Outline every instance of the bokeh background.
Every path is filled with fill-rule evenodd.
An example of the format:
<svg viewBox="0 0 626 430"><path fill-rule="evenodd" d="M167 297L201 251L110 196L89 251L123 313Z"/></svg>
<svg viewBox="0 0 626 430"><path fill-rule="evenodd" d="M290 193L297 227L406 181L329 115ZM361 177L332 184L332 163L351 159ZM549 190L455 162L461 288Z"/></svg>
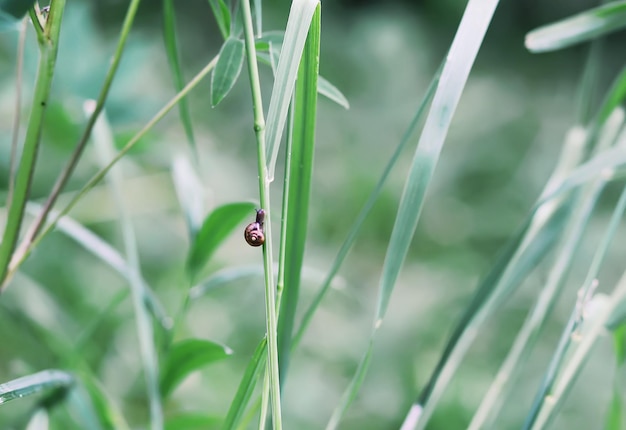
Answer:
<svg viewBox="0 0 626 430"><path fill-rule="evenodd" d="M397 429L410 404L427 379L454 324L501 247L525 217L554 166L565 134L577 119L577 88L588 47L582 46L551 54L533 55L524 49L524 36L529 30L596 5L589 0L502 2L484 42L454 120L417 232L376 344L370 372L342 427L348 429ZM320 97L308 245L305 258L306 273L302 294L302 311L320 284L346 234L417 109L425 89L451 43L466 2L458 0L402 1L344 1L323 1L321 73L346 95L352 107L347 111ZM0 300L0 383L41 369L64 366L50 333L71 345L98 314L99 328L81 353L136 429L145 427L147 412L131 303L127 301L103 316L103 306L127 283L68 237L57 232L45 239ZM294 354L284 395L285 429L322 429L348 383L365 348L373 315L380 270L413 149L405 152L298 352ZM173 110L124 161L125 190L137 231L143 274L172 315L181 305L185 292L184 262L189 245L185 222L172 185L171 168L175 156L190 156L177 111ZM128 2L119 0L83 1L68 1L54 83L32 194L34 200L43 200L85 125L81 103L98 95ZM197 410L223 417L250 356L264 332L263 288L261 279L230 284L195 301L177 338L196 337L222 342L234 350L232 357L193 375L177 390L166 411ZM259 201L250 92L244 70L243 77L220 105L211 109L208 78L189 97L199 149L199 164L207 210L219 204L244 200ZM163 46L160 2L145 2L141 8L106 108L117 142L122 145L175 93ZM468 424L548 271L545 263L480 334L433 418L429 429L462 429ZM613 376L610 339L603 340L553 428L599 429L603 425ZM495 429L519 428L575 299L585 266L579 264L563 297ZM176 2L180 49L185 77L190 78L218 53L222 41L206 0ZM0 195L5 201L15 86L14 68L17 32L0 33ZM118 215L106 185L100 185L70 215L122 251ZM236 235L216 254L212 269L262 263L259 254ZM598 102L621 64L619 33L606 41L597 85ZM284 29L289 1L264 1L264 29ZM37 57L32 30L27 41L23 115L27 115ZM78 189L99 167L98 155L89 147L67 190ZM33 400L27 399L0 408L0 429L22 422ZM605 271L607 285L620 273L622 244L617 243ZM595 244L607 214L599 213L584 243ZM55 414L57 428L71 428L73 416L61 407ZM264 99L269 100L272 72L263 67ZM276 181L272 197L276 209L280 204L280 181ZM590 250L582 246L578 262L588 261Z"/></svg>

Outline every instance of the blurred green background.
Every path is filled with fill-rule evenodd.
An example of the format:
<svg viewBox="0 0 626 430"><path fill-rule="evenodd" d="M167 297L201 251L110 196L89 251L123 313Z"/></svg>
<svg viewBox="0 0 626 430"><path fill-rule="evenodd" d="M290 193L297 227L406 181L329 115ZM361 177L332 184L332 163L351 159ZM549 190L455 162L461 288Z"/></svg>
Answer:
<svg viewBox="0 0 626 430"><path fill-rule="evenodd" d="M551 54L531 55L523 46L527 31L595 5L594 1L534 1L502 3L495 15L455 117L416 235L376 344L372 365L360 394L341 429L396 429L429 375L449 333L499 249L524 218L552 170L566 130L577 121L577 89L587 46ZM352 104L347 111L320 97L310 222L301 311L313 296L345 236L405 130L454 35L466 2L457 0L391 1L323 1L321 74L339 88ZM350 379L367 342L381 267L411 155L410 149L399 164L302 345L292 359L283 405L286 429L322 429ZM42 369L63 366L59 342L70 345L127 283L73 241L58 231L44 240L0 300L0 383ZM171 314L180 308L186 286L183 267L189 244L184 220L172 186L171 167L174 156L190 156L176 109L159 124L122 163L127 178L125 192L133 210L143 273ZM127 1L72 1L68 2L53 87L32 194L34 200L43 200L83 129L82 102L98 95L127 5ZM224 416L246 364L265 329L262 279L231 284L195 301L177 338L196 337L222 342L234 350L234 356L189 377L166 406L166 411L193 410ZM242 200L259 201L250 91L244 76L218 108L210 108L208 78L189 97L197 140L206 207ZM143 2L106 108L120 147L175 94L163 47L160 2ZM542 266L487 326L464 362L428 428L461 429L468 424L547 273ZM147 409L132 308L128 299L112 312L103 315L98 329L81 353L136 429L146 425ZM595 353L553 428L599 429L605 416L613 372L608 338ZM496 428L519 428L575 299L584 267L574 271L567 290ZM217 54L222 41L206 0L176 1L180 49L185 77L189 79ZM0 33L0 196L6 200L11 124L14 116L16 32ZM101 184L70 215L122 251L118 217L106 184ZM237 233L216 254L212 269L262 263L259 250L249 248ZM606 40L597 94L602 95L620 65L615 54L624 40L619 34ZM288 1L264 1L264 30L284 29L289 8ZM23 111L26 119L37 57L33 31L28 31ZM0 429L21 422L35 400L25 399L0 408ZM89 147L67 189L78 189L98 168L99 160ZM616 243L600 284L613 282L620 270L623 243ZM585 239L590 245L597 241L605 215L600 213ZM61 407L55 411L58 428L68 428L75 418ZM264 99L269 102L271 71L263 67ZM279 179L271 195L276 209L280 206ZM589 261L588 246L582 246L578 261Z"/></svg>

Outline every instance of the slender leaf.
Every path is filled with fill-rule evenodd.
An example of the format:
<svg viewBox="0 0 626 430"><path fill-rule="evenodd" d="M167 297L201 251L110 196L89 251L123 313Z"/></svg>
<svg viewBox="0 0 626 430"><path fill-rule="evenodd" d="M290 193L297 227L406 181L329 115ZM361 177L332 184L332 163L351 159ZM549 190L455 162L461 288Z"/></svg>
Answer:
<svg viewBox="0 0 626 430"><path fill-rule="evenodd" d="M532 52L545 52L557 50L590 40L626 27L626 1L616 1L584 12L550 25L534 30L527 35L525 43L527 48Z"/></svg>
<svg viewBox="0 0 626 430"><path fill-rule="evenodd" d="M622 104L626 97L626 68L623 68L619 75L615 79L610 90L608 91L607 96L599 111L597 122L601 125L606 121L612 112Z"/></svg>
<svg viewBox="0 0 626 430"><path fill-rule="evenodd" d="M215 251L219 246L245 218L249 217L254 209L254 204L247 202L242 202L223 205L217 208L207 216L191 247L187 260L187 269L190 277L194 282L201 275L203 269Z"/></svg>
<svg viewBox="0 0 626 430"><path fill-rule="evenodd" d="M226 346L206 340L198 339L187 339L173 344L170 348L163 364L161 372L160 390L163 397L169 396L182 380L191 373L207 365L223 359L232 354L232 350Z"/></svg>
<svg viewBox="0 0 626 430"><path fill-rule="evenodd" d="M298 72L298 68L313 15L319 3L319 0L293 0L291 7L277 69L268 112L266 133L267 149L266 155L268 162L269 181L273 181L280 142L283 132L290 102Z"/></svg>
<svg viewBox="0 0 626 430"><path fill-rule="evenodd" d="M285 284L278 325L278 339L281 375L281 381L285 380L286 371L288 367L295 316L298 302L302 268L307 235L307 231L315 139L315 132L317 105L317 83L319 67L320 34L321 28L321 7L319 3L312 18L299 69L294 100L294 124L292 136L291 154L288 190L288 198L285 202L286 209L285 230L285 260L284 264Z"/></svg>
<svg viewBox="0 0 626 430"><path fill-rule="evenodd" d="M72 409L76 411L83 420L83 428L94 429L101 428L107 430L130 430L130 426L126 422L114 398L108 395L97 379L87 372L81 372L79 375L79 382L74 390L71 391L69 398Z"/></svg>
<svg viewBox="0 0 626 430"><path fill-rule="evenodd" d="M613 383L613 395L610 403L604 430L622 430L626 426L624 410L624 390L622 386L624 371L626 368L626 325L622 325L613 332L613 341L616 359L616 374Z"/></svg>
<svg viewBox="0 0 626 430"><path fill-rule="evenodd" d="M174 186L178 200L186 219L189 232L192 238L196 235L201 225L205 211L204 204L204 190L202 182L189 159L184 156L180 155L175 157L172 166L172 175Z"/></svg>
<svg viewBox="0 0 626 430"><path fill-rule="evenodd" d="M179 57L176 30L176 20L174 4L174 0L163 0L163 27L165 44L168 60L173 77L175 90L178 92L182 90L185 84ZM179 112L188 142L193 152L197 153L188 100L185 96L179 103Z"/></svg>
<svg viewBox="0 0 626 430"><path fill-rule="evenodd" d="M221 34L224 40L228 39L230 34L231 22L231 16L230 11L228 7L223 0L209 0L209 3Z"/></svg>
<svg viewBox="0 0 626 430"><path fill-rule="evenodd" d="M244 42L236 38L230 38L225 41L220 51L219 59L212 75L211 86L211 103L214 108L224 98L233 87L239 76L242 68L244 57Z"/></svg>
<svg viewBox="0 0 626 430"><path fill-rule="evenodd" d="M47 410L44 408L38 408L34 413L28 423L25 430L47 430L49 427L49 418Z"/></svg>
<svg viewBox="0 0 626 430"><path fill-rule="evenodd" d="M424 202L429 184L431 180L453 116L477 54L498 2L497 0L470 0L462 19L446 60L432 104L412 162L398 210L384 262L380 281L376 313L370 341L372 344L375 335L384 318L391 295L414 234ZM363 357L350 385L332 416L327 429L336 428L359 388L367 370L370 357L371 345Z"/></svg>
<svg viewBox="0 0 626 430"><path fill-rule="evenodd" d="M267 355L267 340L265 336L259 344L254 352L252 357L248 364L233 400L231 403L223 425L221 430L233 430L237 428L253 392L256 382L265 366Z"/></svg>
<svg viewBox="0 0 626 430"><path fill-rule="evenodd" d="M8 402L19 398L23 398L40 392L58 389L69 389L74 383L74 377L69 373L59 370L51 369L38 372L30 375L15 379L5 383L0 384L0 406Z"/></svg>

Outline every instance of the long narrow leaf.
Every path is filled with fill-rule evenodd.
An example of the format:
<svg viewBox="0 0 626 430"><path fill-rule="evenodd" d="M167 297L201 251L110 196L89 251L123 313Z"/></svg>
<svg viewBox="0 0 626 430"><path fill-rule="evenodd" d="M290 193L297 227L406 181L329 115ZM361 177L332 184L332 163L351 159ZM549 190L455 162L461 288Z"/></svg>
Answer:
<svg viewBox="0 0 626 430"><path fill-rule="evenodd" d="M0 384L0 406L8 402L19 398L23 398L43 391L62 388L67 389L71 387L74 383L74 377L69 373L60 370L50 369L16 379Z"/></svg>
<svg viewBox="0 0 626 430"><path fill-rule="evenodd" d="M380 281L376 312L370 344L382 322L396 281L412 240L424 202L428 186L431 180L452 119L471 69L498 2L497 0L470 0L465 12L445 63L433 102L417 147L401 199L384 263ZM327 429L335 428L348 407L367 371L371 346L363 358L341 403L335 410Z"/></svg>
<svg viewBox="0 0 626 430"><path fill-rule="evenodd" d="M278 326L278 339L281 375L281 381L285 380L286 371L288 367L294 321L298 302L303 260L306 242L315 140L315 130L317 106L317 82L319 67L319 60L321 17L321 8L318 4L312 19L298 74L294 103L294 124L292 136L291 157L288 190L288 198L285 202L286 208L286 216L285 259L284 263L285 285Z"/></svg>
<svg viewBox="0 0 626 430"><path fill-rule="evenodd" d="M211 103L214 108L225 97L235 84L240 74L242 68L244 57L244 45L243 41L237 38L228 38L223 45L220 51L218 62L212 75L211 86Z"/></svg>
<svg viewBox="0 0 626 430"><path fill-rule="evenodd" d="M319 0L294 0L292 3L279 60L268 112L266 133L268 169L269 180L273 181L279 147L294 86L298 72L298 68L313 15L319 3Z"/></svg>

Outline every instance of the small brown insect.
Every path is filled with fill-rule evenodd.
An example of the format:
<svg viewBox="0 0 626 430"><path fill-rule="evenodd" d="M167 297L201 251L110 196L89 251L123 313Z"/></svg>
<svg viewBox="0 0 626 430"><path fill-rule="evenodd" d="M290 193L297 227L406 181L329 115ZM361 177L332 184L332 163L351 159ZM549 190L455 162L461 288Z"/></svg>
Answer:
<svg viewBox="0 0 626 430"><path fill-rule="evenodd" d="M264 244L265 240L263 229L263 224L265 216L265 211L262 209L258 209L255 222L251 223L245 228L244 232L244 236L247 243L251 246L256 247L260 246Z"/></svg>

